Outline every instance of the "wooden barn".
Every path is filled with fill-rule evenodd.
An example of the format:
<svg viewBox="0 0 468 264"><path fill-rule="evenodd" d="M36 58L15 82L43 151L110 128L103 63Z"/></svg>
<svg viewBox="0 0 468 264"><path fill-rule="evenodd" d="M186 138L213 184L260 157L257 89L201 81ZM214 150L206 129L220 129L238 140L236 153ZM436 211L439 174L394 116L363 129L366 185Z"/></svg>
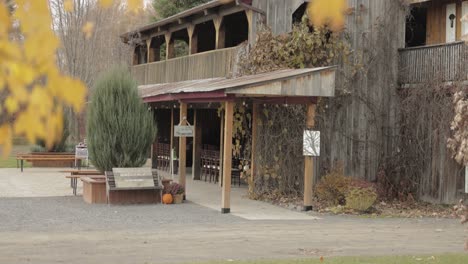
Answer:
<svg viewBox="0 0 468 264"><path fill-rule="evenodd" d="M285 34L291 31L294 24L306 13L307 0L237 0L227 1L215 0L122 35L123 41L135 47L132 72L139 84L142 97L154 109L159 131L153 154L153 166L161 168L177 167L181 183L184 183L186 166L192 167L193 179L200 179L205 173L207 157L216 157L211 165L219 169L218 175L210 175L209 179L224 182L222 210L228 213L230 182L239 173L235 168L240 164L248 164L249 177L257 177L255 155L240 158L248 163L232 160L232 137L234 104L248 104L252 118L252 154L255 148L256 115L265 104L298 104L307 106L304 128L321 131L320 157L305 157L299 164L303 167L304 205L307 210L310 206L312 186L334 162L342 162L347 175L376 181L380 170L390 157L397 156L401 148L410 148L414 146L402 146L400 139L400 90L427 84L437 74L446 85L467 81L467 48L459 39L468 32L468 24L460 22L460 18L468 13L468 1L455 0L439 1L395 0L348 0L346 27L351 48L365 68L350 79L346 75L354 69L333 67L272 72L257 76L236 77L240 60L240 44L245 43L254 44L261 24L266 24L274 34ZM463 169L455 163L445 145L448 134L444 132L427 146L427 155L429 162L417 185L419 198L436 203L451 203L464 196L465 174ZM314 125L315 105L320 97L327 98L327 110L322 119L327 121L326 125L319 123ZM174 125L194 125L194 137L174 137ZM178 158L178 164L171 166L160 157L169 157L174 149ZM345 86L349 96L340 100L331 98ZM184 54L179 54L175 47L182 42L188 47ZM218 114L221 107L225 113Z"/></svg>

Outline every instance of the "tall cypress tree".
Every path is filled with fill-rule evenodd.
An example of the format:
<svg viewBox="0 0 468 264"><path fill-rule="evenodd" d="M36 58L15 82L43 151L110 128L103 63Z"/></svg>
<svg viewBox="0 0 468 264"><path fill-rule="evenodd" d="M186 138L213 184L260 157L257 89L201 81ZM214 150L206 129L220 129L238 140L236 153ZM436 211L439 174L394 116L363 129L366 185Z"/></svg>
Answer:
<svg viewBox="0 0 468 264"><path fill-rule="evenodd" d="M94 165L101 171L109 171L116 167L140 167L145 164L149 155L151 145L155 138L157 132L152 113L142 101L138 94L137 85L127 70L123 68L116 68L105 74L97 80L88 110L87 129L88 145L90 157Z"/></svg>

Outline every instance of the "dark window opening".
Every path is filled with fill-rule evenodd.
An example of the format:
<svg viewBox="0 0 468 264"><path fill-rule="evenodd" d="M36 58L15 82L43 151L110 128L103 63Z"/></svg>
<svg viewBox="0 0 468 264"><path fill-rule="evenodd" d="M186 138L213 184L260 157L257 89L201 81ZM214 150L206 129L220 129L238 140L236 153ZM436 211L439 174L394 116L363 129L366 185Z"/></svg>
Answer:
<svg viewBox="0 0 468 264"><path fill-rule="evenodd" d="M164 36L158 36L152 38L149 53L149 62L155 62L160 61L165 59L165 57L161 57L161 50L164 49L165 49L165 40Z"/></svg>
<svg viewBox="0 0 468 264"><path fill-rule="evenodd" d="M226 16L223 21L225 28L225 48L233 47L237 46L244 42L248 40L249 28L247 17L245 12L240 12L230 15Z"/></svg>
<svg viewBox="0 0 468 264"><path fill-rule="evenodd" d="M413 7L409 15L406 20L406 32L405 39L406 47L411 47L422 46L426 45L427 19L427 8L423 7Z"/></svg>
<svg viewBox="0 0 468 264"><path fill-rule="evenodd" d="M187 29L183 29L172 33L172 39L174 42L174 57L180 57L189 55L189 38Z"/></svg>
<svg viewBox="0 0 468 264"><path fill-rule="evenodd" d="M216 46L216 30L213 21L209 21L204 23L196 25L196 31L198 35L197 40L197 52L204 52L212 50L215 50Z"/></svg>
<svg viewBox="0 0 468 264"><path fill-rule="evenodd" d="M134 52L134 65L143 64L147 63L147 49L146 45L137 45Z"/></svg>
<svg viewBox="0 0 468 264"><path fill-rule="evenodd" d="M293 25L296 24L301 23L304 15L306 14L307 8L307 4L309 3L304 3L293 13L293 17L292 19Z"/></svg>

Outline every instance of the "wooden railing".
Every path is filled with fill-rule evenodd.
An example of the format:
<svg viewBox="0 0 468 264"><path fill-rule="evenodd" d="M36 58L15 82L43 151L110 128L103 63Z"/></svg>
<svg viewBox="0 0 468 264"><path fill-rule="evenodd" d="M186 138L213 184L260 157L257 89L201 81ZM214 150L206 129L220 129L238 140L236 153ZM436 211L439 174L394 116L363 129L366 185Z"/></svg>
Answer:
<svg viewBox="0 0 468 264"><path fill-rule="evenodd" d="M467 80L468 70L468 46L463 42L457 42L453 43L410 48L408 48L399 50L399 80L400 84L416 84L436 81L445 82Z"/></svg>
<svg viewBox="0 0 468 264"><path fill-rule="evenodd" d="M224 77L232 73L233 67L236 62L237 52L237 47L229 48L210 51L163 61L146 64L137 65L132 67L132 73L139 85L175 82L190 80L202 79L220 77Z"/></svg>

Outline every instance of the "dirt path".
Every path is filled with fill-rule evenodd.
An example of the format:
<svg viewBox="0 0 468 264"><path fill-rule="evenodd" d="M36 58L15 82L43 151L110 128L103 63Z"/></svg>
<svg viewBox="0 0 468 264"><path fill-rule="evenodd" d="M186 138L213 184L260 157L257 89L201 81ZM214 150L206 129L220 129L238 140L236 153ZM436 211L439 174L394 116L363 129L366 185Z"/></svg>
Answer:
<svg viewBox="0 0 468 264"><path fill-rule="evenodd" d="M0 232L0 263L176 263L207 260L299 258L303 257L339 255L396 255L433 254L449 252L462 252L463 230L455 221L443 220L412 220L380 219L374 220L351 218L328 217L318 221L250 221L241 223L215 224L208 226L201 224L171 224L159 225L144 230L130 225L128 230L118 230L59 232Z"/></svg>

